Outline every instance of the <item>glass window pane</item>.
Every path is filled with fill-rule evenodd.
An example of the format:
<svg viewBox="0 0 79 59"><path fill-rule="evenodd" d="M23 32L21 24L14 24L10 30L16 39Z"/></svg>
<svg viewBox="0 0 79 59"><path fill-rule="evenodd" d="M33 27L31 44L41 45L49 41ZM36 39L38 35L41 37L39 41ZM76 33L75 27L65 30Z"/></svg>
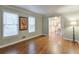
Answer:
<svg viewBox="0 0 79 59"><path fill-rule="evenodd" d="M4 12L3 15L3 24L18 24L18 15L12 13Z"/></svg>
<svg viewBox="0 0 79 59"><path fill-rule="evenodd" d="M4 12L3 15L3 35L4 37L16 35L18 34L18 27L19 19L17 18L19 18L17 14L10 13L6 12Z"/></svg>
<svg viewBox="0 0 79 59"><path fill-rule="evenodd" d="M29 32L35 32L35 26L34 25L30 25L29 30Z"/></svg>
<svg viewBox="0 0 79 59"><path fill-rule="evenodd" d="M17 35L18 31L17 25L4 25L3 28L3 36L8 36Z"/></svg>
<svg viewBox="0 0 79 59"><path fill-rule="evenodd" d="M29 17L29 24L35 24L35 17Z"/></svg>
<svg viewBox="0 0 79 59"><path fill-rule="evenodd" d="M35 17L29 17L29 32L35 32Z"/></svg>

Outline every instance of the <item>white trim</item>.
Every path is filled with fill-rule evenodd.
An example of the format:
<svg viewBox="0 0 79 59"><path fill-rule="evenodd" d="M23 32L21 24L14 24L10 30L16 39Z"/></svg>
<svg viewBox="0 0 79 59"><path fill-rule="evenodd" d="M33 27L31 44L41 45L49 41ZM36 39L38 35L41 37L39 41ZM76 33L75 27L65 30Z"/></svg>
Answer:
<svg viewBox="0 0 79 59"><path fill-rule="evenodd" d="M73 41L73 39L65 38L63 39L66 40L64 39L68 40ZM78 39L77 41L76 39L75 41L79 43Z"/></svg>
<svg viewBox="0 0 79 59"><path fill-rule="evenodd" d="M0 46L0 48L3 48L8 46L13 45L20 42L33 38L39 36L43 34L41 34L27 38L14 42L13 42L6 44Z"/></svg>
<svg viewBox="0 0 79 59"><path fill-rule="evenodd" d="M47 34L41 34L44 35L49 35Z"/></svg>

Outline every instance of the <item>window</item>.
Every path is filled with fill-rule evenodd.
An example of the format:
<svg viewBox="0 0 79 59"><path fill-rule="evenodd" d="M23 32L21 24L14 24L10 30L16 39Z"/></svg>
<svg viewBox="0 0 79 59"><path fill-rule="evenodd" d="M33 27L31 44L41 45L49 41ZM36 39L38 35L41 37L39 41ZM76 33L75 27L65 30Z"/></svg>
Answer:
<svg viewBox="0 0 79 59"><path fill-rule="evenodd" d="M3 35L4 37L16 35L18 34L18 15L16 14L5 12L3 14Z"/></svg>
<svg viewBox="0 0 79 59"><path fill-rule="evenodd" d="M35 17L32 17L32 16L28 18L29 20L28 19L29 25L28 24L29 29L29 33L34 32L35 32Z"/></svg>

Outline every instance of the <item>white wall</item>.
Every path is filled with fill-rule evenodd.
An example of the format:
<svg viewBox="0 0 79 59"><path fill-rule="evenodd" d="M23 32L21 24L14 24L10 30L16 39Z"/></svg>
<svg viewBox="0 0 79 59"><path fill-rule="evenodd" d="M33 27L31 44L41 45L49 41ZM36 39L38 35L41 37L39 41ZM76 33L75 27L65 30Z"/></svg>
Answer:
<svg viewBox="0 0 79 59"><path fill-rule="evenodd" d="M79 19L78 15L79 17L79 12L75 13L69 14L71 13L67 14L63 15L65 14L60 15L61 17L62 27L64 39L65 38L69 39L67 40L72 40L73 38L73 31L72 27L68 27L70 26L70 22L69 22L67 17L65 16L72 16L73 15L78 17ZM43 17L43 34L48 34L49 27L48 26L48 18L50 17L44 16ZM75 28L75 38L78 42L79 38L79 27L76 27ZM79 21L77 21L78 26L79 26ZM54 17L53 14L52 17Z"/></svg>
<svg viewBox="0 0 79 59"><path fill-rule="evenodd" d="M29 33L28 30L20 31L19 31L18 35L9 37L5 37L4 39L4 37L0 38L0 45L6 44L18 41L24 39L21 37L25 36L26 38L27 39L31 37L38 36L36 35L41 35L42 33L42 16L38 14L34 13L24 9L19 8L12 6L0 6L0 36L1 36L1 32L4 32L2 31L1 30L2 28L1 27L3 18L2 20L2 14L1 14L4 10L5 11L18 14L20 16L28 17L29 16L35 16L36 17L35 24L36 22L35 28L35 32L33 33Z"/></svg>
<svg viewBox="0 0 79 59"><path fill-rule="evenodd" d="M69 28L65 28L63 32L64 32L64 38L68 38L66 39L71 40L73 39L73 28L71 27L67 27ZM79 40L79 27L75 27L75 38L78 42Z"/></svg>
<svg viewBox="0 0 79 59"><path fill-rule="evenodd" d="M77 22L77 26L75 28L75 38L78 42L79 41L79 12L75 13L65 15L62 15L65 17L61 19L64 20L62 22L64 26L63 31L64 36L63 34L64 38L67 38L69 40L73 40L73 29L71 25L70 26L70 22L69 19L70 21L69 17L70 17L76 20L77 19L78 21ZM76 18L74 18L75 16ZM78 18L77 18L77 17L78 17Z"/></svg>
<svg viewBox="0 0 79 59"><path fill-rule="evenodd" d="M2 26L1 17L1 11L0 14L0 39L1 37L1 26L2 28L1 24Z"/></svg>
<svg viewBox="0 0 79 59"><path fill-rule="evenodd" d="M26 36L26 39L30 38L31 37L32 37L43 34L48 34L48 29L49 31L48 24L48 17L47 16L43 16L29 11L27 10L16 7L12 6L0 6L0 45L11 43L17 41L22 40L22 37L25 36ZM15 13L19 15L20 16L25 16L26 17L31 16L35 16L36 18L36 22L35 20L36 24L35 27L36 25L36 31L33 33L29 33L28 30L23 31L19 31L18 35L10 37L3 38L2 35L1 31L2 33L2 19L3 21L2 16L2 12L5 11ZM60 17L62 17L62 25L63 24L64 25L63 30L63 34L64 38L67 38L72 39L72 28L69 28L69 22L65 20L69 20L66 18L63 18L64 17L65 17L65 15ZM76 33L75 31L76 35L76 39L79 40L79 28L78 27L75 29ZM79 14L78 11L77 13ZM52 16L53 18L53 15Z"/></svg>
<svg viewBox="0 0 79 59"><path fill-rule="evenodd" d="M48 24L49 26L48 21L48 17L44 16L43 17L43 22L42 20L43 24L43 34L47 35L48 33L48 28L49 30Z"/></svg>

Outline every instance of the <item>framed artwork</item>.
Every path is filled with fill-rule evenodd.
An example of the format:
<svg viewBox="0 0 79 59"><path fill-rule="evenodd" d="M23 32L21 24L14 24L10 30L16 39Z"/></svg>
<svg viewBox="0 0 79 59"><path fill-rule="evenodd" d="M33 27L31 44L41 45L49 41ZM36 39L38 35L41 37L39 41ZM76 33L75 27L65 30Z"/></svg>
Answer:
<svg viewBox="0 0 79 59"><path fill-rule="evenodd" d="M19 30L27 30L28 28L28 19L29 18L20 16L19 19Z"/></svg>

